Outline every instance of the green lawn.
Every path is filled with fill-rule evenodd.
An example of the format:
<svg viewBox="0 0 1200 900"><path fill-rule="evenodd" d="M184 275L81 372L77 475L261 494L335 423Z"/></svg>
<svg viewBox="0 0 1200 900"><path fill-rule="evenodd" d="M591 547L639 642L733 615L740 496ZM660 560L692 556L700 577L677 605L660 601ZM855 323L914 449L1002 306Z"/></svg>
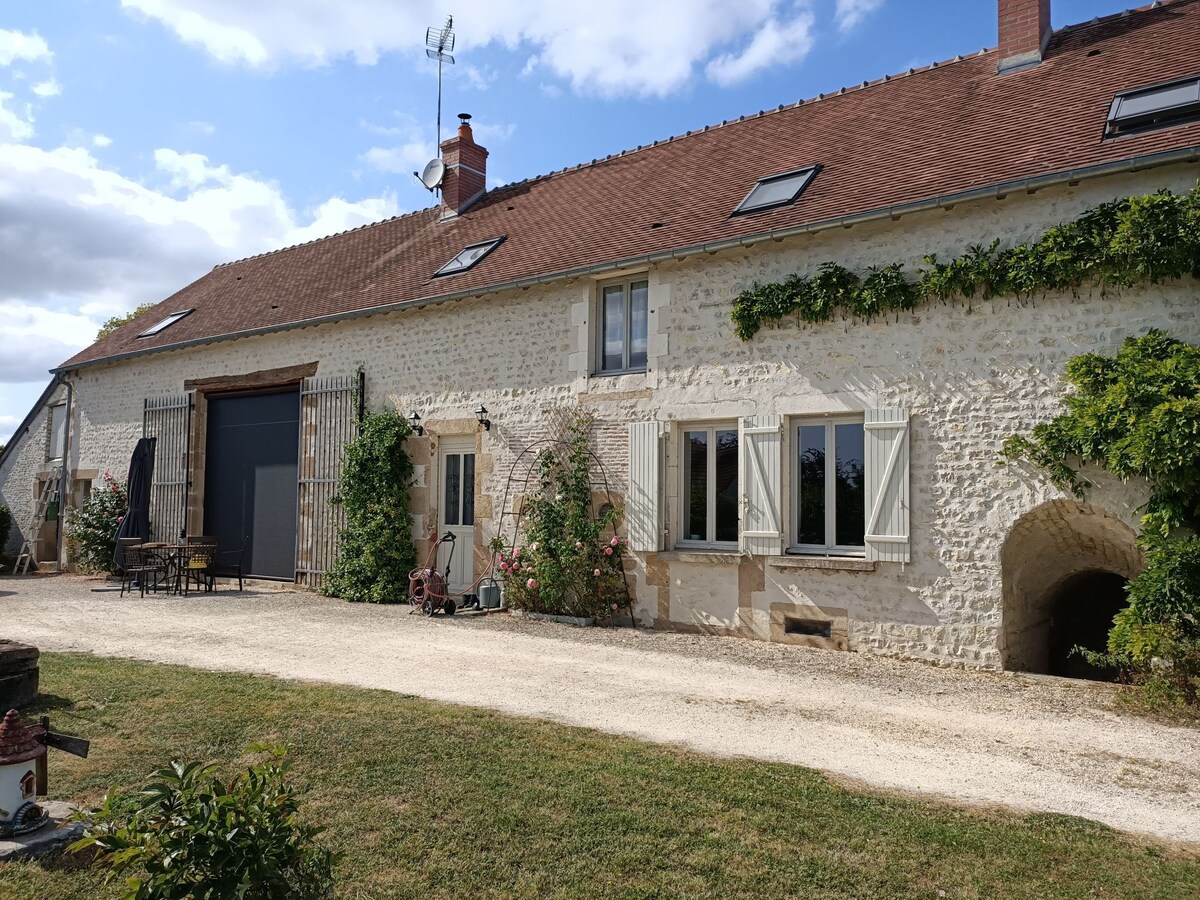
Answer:
<svg viewBox="0 0 1200 900"><path fill-rule="evenodd" d="M326 843L346 853L336 872L342 897L407 897L902 898L1195 898L1200 896L1200 857L1128 838L1094 823L1060 816L1003 814L896 798L845 788L812 771L785 765L717 759L580 729L518 719L383 692L320 686L82 656L47 654L42 657L45 704L57 728L92 739L90 760L53 753L49 784L55 794L95 801L109 784L132 785L173 756L239 762L246 745L262 740L290 742L308 815L331 827ZM0 865L0 898L89 898L112 896L94 872L53 862Z"/></svg>

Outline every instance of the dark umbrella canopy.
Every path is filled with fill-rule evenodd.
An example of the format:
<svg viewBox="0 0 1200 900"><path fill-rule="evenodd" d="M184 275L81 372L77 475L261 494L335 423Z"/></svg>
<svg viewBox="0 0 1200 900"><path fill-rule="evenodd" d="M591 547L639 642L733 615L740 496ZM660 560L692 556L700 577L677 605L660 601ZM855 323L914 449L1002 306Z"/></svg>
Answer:
<svg viewBox="0 0 1200 900"><path fill-rule="evenodd" d="M114 557L116 564L124 568L124 552L120 538L137 538L148 542L150 534L149 509L150 505L150 492L154 468L156 439L142 437L138 442L132 454L127 483L128 508L115 534L117 542Z"/></svg>

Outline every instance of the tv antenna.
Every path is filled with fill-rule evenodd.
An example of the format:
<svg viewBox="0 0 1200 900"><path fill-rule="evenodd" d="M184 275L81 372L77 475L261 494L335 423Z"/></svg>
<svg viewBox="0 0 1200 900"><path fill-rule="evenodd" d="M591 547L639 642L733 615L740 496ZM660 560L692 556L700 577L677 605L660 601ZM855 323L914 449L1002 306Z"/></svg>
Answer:
<svg viewBox="0 0 1200 900"><path fill-rule="evenodd" d="M441 132L442 69L444 61L452 65L456 62L451 54L455 44L455 36L452 29L453 23L453 16L448 14L443 28L432 27L428 28L426 34L426 53L429 58L437 60L438 64L437 130L438 149L440 153Z"/></svg>

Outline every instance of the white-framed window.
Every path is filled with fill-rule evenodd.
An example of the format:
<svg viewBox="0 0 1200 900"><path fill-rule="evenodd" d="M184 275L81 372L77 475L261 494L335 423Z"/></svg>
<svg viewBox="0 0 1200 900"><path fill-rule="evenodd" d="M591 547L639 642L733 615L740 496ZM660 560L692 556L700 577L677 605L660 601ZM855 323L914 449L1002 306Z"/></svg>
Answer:
<svg viewBox="0 0 1200 900"><path fill-rule="evenodd" d="M46 453L46 461L56 461L62 459L64 446L66 417L66 407L64 403L49 407L48 415L49 432Z"/></svg>
<svg viewBox="0 0 1200 900"><path fill-rule="evenodd" d="M680 472L680 522L676 544L680 547L719 549L737 549L739 533L739 430L736 422L686 425L681 427Z"/></svg>
<svg viewBox="0 0 1200 900"><path fill-rule="evenodd" d="M866 502L865 432L863 419L854 417L825 418L792 420L792 482L793 532L790 550L797 553L860 554L865 552Z"/></svg>
<svg viewBox="0 0 1200 900"><path fill-rule="evenodd" d="M648 294L649 283L645 274L617 281L603 282L598 288L596 326L596 361L595 370L597 374L619 374L645 371L647 363Z"/></svg>

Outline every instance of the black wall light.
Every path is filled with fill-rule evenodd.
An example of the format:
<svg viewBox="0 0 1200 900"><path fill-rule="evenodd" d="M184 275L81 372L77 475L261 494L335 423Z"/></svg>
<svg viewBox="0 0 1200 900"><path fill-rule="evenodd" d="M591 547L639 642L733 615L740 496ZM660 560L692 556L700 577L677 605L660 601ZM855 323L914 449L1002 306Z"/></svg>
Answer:
<svg viewBox="0 0 1200 900"><path fill-rule="evenodd" d="M491 424L490 419L487 418L488 414L487 408L481 404L475 411L476 416L479 424L483 426L484 430L490 430Z"/></svg>
<svg viewBox="0 0 1200 900"><path fill-rule="evenodd" d="M417 411L414 410L409 414L408 419L413 433L418 436L422 436L424 432L424 428L421 424L421 417Z"/></svg>

